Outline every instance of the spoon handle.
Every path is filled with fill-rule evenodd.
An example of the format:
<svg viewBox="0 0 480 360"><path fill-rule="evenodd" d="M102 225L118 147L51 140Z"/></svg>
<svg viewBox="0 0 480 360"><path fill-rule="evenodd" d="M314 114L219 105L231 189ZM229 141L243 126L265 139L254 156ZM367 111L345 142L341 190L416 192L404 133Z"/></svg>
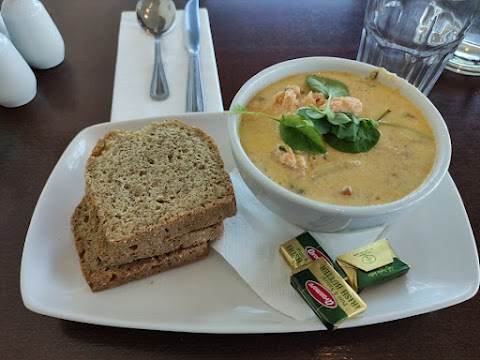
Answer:
<svg viewBox="0 0 480 360"><path fill-rule="evenodd" d="M162 57L161 52L161 43L159 35L155 35L155 52L154 67L151 85L150 94L151 98L159 101L167 99L169 95L169 90L167 81L163 65Z"/></svg>
<svg viewBox="0 0 480 360"><path fill-rule="evenodd" d="M189 61L188 79L187 86L187 99L186 112L203 112L204 108L202 82L200 70L200 63L198 55L191 55Z"/></svg>

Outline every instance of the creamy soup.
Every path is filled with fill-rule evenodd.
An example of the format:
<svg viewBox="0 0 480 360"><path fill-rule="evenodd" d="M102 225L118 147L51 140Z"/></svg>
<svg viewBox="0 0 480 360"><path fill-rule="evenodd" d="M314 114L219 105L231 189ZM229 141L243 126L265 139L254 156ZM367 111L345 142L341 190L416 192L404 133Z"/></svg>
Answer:
<svg viewBox="0 0 480 360"><path fill-rule="evenodd" d="M355 74L339 72L323 72L318 75L343 82L348 88L352 99L347 110L341 108L333 111L358 111L358 116L377 119L390 110L377 127L381 134L379 141L372 150L354 154L337 151L326 144L327 150L326 154L315 154L294 150L282 142L277 122L261 116L251 115L242 115L240 126L240 139L243 147L249 157L258 168L271 179L285 188L311 199L332 204L360 206L387 203L401 198L413 191L424 181L432 169L435 159L435 141L433 133L421 111L397 91L382 84L373 77L362 77ZM293 112L311 101L312 94L305 81L307 74L300 74L280 80L260 91L247 105L247 109L279 117L284 113Z"/></svg>

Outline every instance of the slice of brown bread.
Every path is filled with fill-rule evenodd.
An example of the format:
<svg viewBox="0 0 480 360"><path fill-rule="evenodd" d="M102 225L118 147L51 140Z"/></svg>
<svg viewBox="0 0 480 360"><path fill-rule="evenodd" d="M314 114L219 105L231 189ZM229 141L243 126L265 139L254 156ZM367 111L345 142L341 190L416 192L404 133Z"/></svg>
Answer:
<svg viewBox="0 0 480 360"><path fill-rule="evenodd" d="M164 241L222 222L226 217L233 216L236 212L236 204L232 185L215 143L203 130L188 125L176 120L168 120L160 123L156 122L137 132L127 131L111 131L97 143L87 163L85 174L87 196L92 215L96 216L98 229L105 244L99 246L101 259L110 261L117 256L135 251L138 257L146 257ZM106 253L111 254L110 258L105 257Z"/></svg>
<svg viewBox="0 0 480 360"><path fill-rule="evenodd" d="M95 240L95 234L93 229L90 225L88 209L82 201L76 208L71 219L71 224L74 235L75 244L80 260L81 269L84 277L93 292L111 288L161 272L169 269L201 259L208 255L208 242L200 243L190 247L176 250L169 253L144 259L134 261L130 263L118 266L108 266L101 262L96 253L93 244Z"/></svg>
<svg viewBox="0 0 480 360"><path fill-rule="evenodd" d="M159 242L155 240L142 243L140 252L137 245L127 247L121 246L117 246L117 244L106 241L98 231L94 242L92 244L97 255L105 265L114 266L132 262L132 261L145 258L164 254L182 248L190 247L201 243L218 239L223 233L224 227L222 222L216 224ZM93 229L98 228L97 223L98 220L96 216L91 216L86 195L78 206L86 207L90 218L90 224Z"/></svg>

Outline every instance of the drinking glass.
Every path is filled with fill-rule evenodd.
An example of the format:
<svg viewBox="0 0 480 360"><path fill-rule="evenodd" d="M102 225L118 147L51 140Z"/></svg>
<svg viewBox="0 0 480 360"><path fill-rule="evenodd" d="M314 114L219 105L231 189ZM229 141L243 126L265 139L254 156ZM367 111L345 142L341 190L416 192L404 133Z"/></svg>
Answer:
<svg viewBox="0 0 480 360"><path fill-rule="evenodd" d="M410 82L426 95L428 94L462 40L466 31L479 8L480 4L479 0L368 0L357 60L385 68Z"/></svg>
<svg viewBox="0 0 480 360"><path fill-rule="evenodd" d="M465 35L465 37L446 66L447 69L461 74L468 75L480 76L480 15L477 14L475 19Z"/></svg>

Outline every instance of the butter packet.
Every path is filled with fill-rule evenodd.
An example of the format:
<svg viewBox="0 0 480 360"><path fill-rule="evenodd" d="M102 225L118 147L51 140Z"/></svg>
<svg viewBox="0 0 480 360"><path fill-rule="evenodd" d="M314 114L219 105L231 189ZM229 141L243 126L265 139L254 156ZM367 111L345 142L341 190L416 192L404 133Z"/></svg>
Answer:
<svg viewBox="0 0 480 360"><path fill-rule="evenodd" d="M337 272L345 279L347 277L345 273L332 259L329 255L319 244L310 233L306 232L280 245L280 251L283 257L292 270L298 268L318 259L323 258L332 265Z"/></svg>
<svg viewBox="0 0 480 360"><path fill-rule="evenodd" d="M292 287L298 292L328 329L332 330L348 319L359 314L365 310L367 306L359 296L335 270L325 258L321 258L292 271L291 279L290 279Z"/></svg>
<svg viewBox="0 0 480 360"><path fill-rule="evenodd" d="M367 287L379 284L407 273L411 267L399 259L389 244L388 239L384 238L376 241L368 245L343 255L337 257L336 262L347 274L348 280L347 280L354 290L358 293Z"/></svg>

